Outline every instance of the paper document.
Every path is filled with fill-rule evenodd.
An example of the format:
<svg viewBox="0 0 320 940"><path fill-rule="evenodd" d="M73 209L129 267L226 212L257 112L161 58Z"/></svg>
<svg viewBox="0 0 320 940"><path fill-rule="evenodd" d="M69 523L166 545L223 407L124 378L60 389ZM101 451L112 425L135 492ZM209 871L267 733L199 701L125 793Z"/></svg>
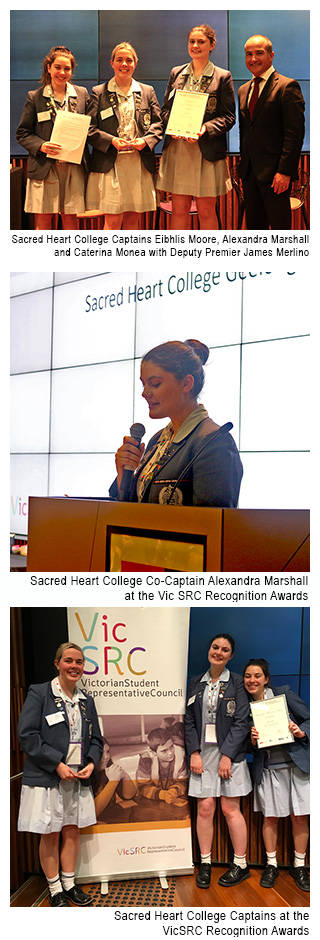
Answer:
<svg viewBox="0 0 320 940"><path fill-rule="evenodd" d="M82 159L84 149L90 123L90 116L79 114L74 112L58 111L55 121L51 137L51 142L61 145L62 149L55 158L62 161L80 164Z"/></svg>
<svg viewBox="0 0 320 940"><path fill-rule="evenodd" d="M277 746L294 741L294 737L288 726L289 724L289 715L285 693L272 698L250 703L254 724L259 733L258 748L265 747Z"/></svg>
<svg viewBox="0 0 320 940"><path fill-rule="evenodd" d="M203 117L208 98L208 94L177 90L175 96L168 123L166 133L172 135L197 139L201 129L203 121Z"/></svg>

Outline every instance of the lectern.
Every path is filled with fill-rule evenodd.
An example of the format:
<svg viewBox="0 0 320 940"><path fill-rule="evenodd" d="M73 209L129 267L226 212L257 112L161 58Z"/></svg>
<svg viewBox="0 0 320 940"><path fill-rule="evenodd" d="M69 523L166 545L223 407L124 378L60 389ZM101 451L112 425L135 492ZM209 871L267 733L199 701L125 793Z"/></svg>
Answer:
<svg viewBox="0 0 320 940"><path fill-rule="evenodd" d="M165 506L89 499L31 497L29 501L28 571L97 571L153 570L202 571L262 571L309 572L309 512L305 510L254 510L199 507Z"/></svg>

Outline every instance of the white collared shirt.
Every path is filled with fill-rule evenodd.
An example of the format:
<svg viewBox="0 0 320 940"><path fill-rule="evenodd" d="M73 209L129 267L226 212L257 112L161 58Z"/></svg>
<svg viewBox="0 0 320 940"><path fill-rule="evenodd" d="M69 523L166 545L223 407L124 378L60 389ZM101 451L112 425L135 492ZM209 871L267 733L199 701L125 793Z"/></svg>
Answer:
<svg viewBox="0 0 320 940"><path fill-rule="evenodd" d="M258 96L259 97L272 73L275 71L274 67L271 65L269 69L262 73L260 77ZM249 103L253 92L254 84L254 78L253 76L251 83L247 101L247 106Z"/></svg>

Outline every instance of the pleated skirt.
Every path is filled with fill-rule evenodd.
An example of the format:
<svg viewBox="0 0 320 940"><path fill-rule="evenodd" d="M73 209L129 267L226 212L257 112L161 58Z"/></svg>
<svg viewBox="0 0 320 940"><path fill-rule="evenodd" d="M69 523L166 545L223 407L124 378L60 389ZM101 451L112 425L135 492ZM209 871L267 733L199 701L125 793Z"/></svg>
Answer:
<svg viewBox="0 0 320 940"><path fill-rule="evenodd" d="M178 195L189 195L195 197L213 197L224 194L232 188L226 158L213 163L205 159L202 154L198 142L190 143L181 139L179 140L172 140L161 156L159 175L157 181L157 189Z"/></svg>
<svg viewBox="0 0 320 940"><path fill-rule="evenodd" d="M292 766L279 769L264 769L261 783L254 786L254 810L262 812L264 816L285 817L291 814L298 815L308 815L310 811L310 777L293 764Z"/></svg>
<svg viewBox="0 0 320 940"><path fill-rule="evenodd" d="M85 186L86 176L83 166L73 164L57 162L51 166L47 177L43 180L27 180L25 204L25 212L44 214L76 214L85 212Z"/></svg>
<svg viewBox="0 0 320 940"><path fill-rule="evenodd" d="M86 196L86 207L87 211L98 210L107 214L121 214L125 212L135 212L140 213L155 210L157 204L154 180L152 174L145 168L138 151L118 153L115 163L108 173L93 172L89 173Z"/></svg>
<svg viewBox="0 0 320 940"><path fill-rule="evenodd" d="M74 825L80 828L95 824L96 818L93 794L91 787L85 786L79 781L61 781L53 788L22 786L18 822L18 830L44 834L61 831L62 827L69 825Z"/></svg>
<svg viewBox="0 0 320 940"><path fill-rule="evenodd" d="M209 797L218 797L223 796L234 797L247 795L252 789L252 784L246 760L231 763L231 771L232 777L227 780L220 777L218 771L219 765L222 755L219 749L216 745L205 745L201 750L201 755L203 762L204 772L200 775L190 772L189 787L188 792L190 796L196 797L201 799Z"/></svg>

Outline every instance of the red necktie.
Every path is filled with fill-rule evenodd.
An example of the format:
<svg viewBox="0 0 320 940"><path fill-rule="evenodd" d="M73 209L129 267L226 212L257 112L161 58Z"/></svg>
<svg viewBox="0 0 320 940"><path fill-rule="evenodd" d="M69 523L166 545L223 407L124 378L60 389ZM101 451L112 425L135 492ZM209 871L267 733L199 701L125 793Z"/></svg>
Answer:
<svg viewBox="0 0 320 940"><path fill-rule="evenodd" d="M251 121L253 116L253 115L257 100L258 100L259 92L259 86L261 79L261 77L255 77L254 80L254 85L252 94L250 99L249 106L249 115Z"/></svg>

